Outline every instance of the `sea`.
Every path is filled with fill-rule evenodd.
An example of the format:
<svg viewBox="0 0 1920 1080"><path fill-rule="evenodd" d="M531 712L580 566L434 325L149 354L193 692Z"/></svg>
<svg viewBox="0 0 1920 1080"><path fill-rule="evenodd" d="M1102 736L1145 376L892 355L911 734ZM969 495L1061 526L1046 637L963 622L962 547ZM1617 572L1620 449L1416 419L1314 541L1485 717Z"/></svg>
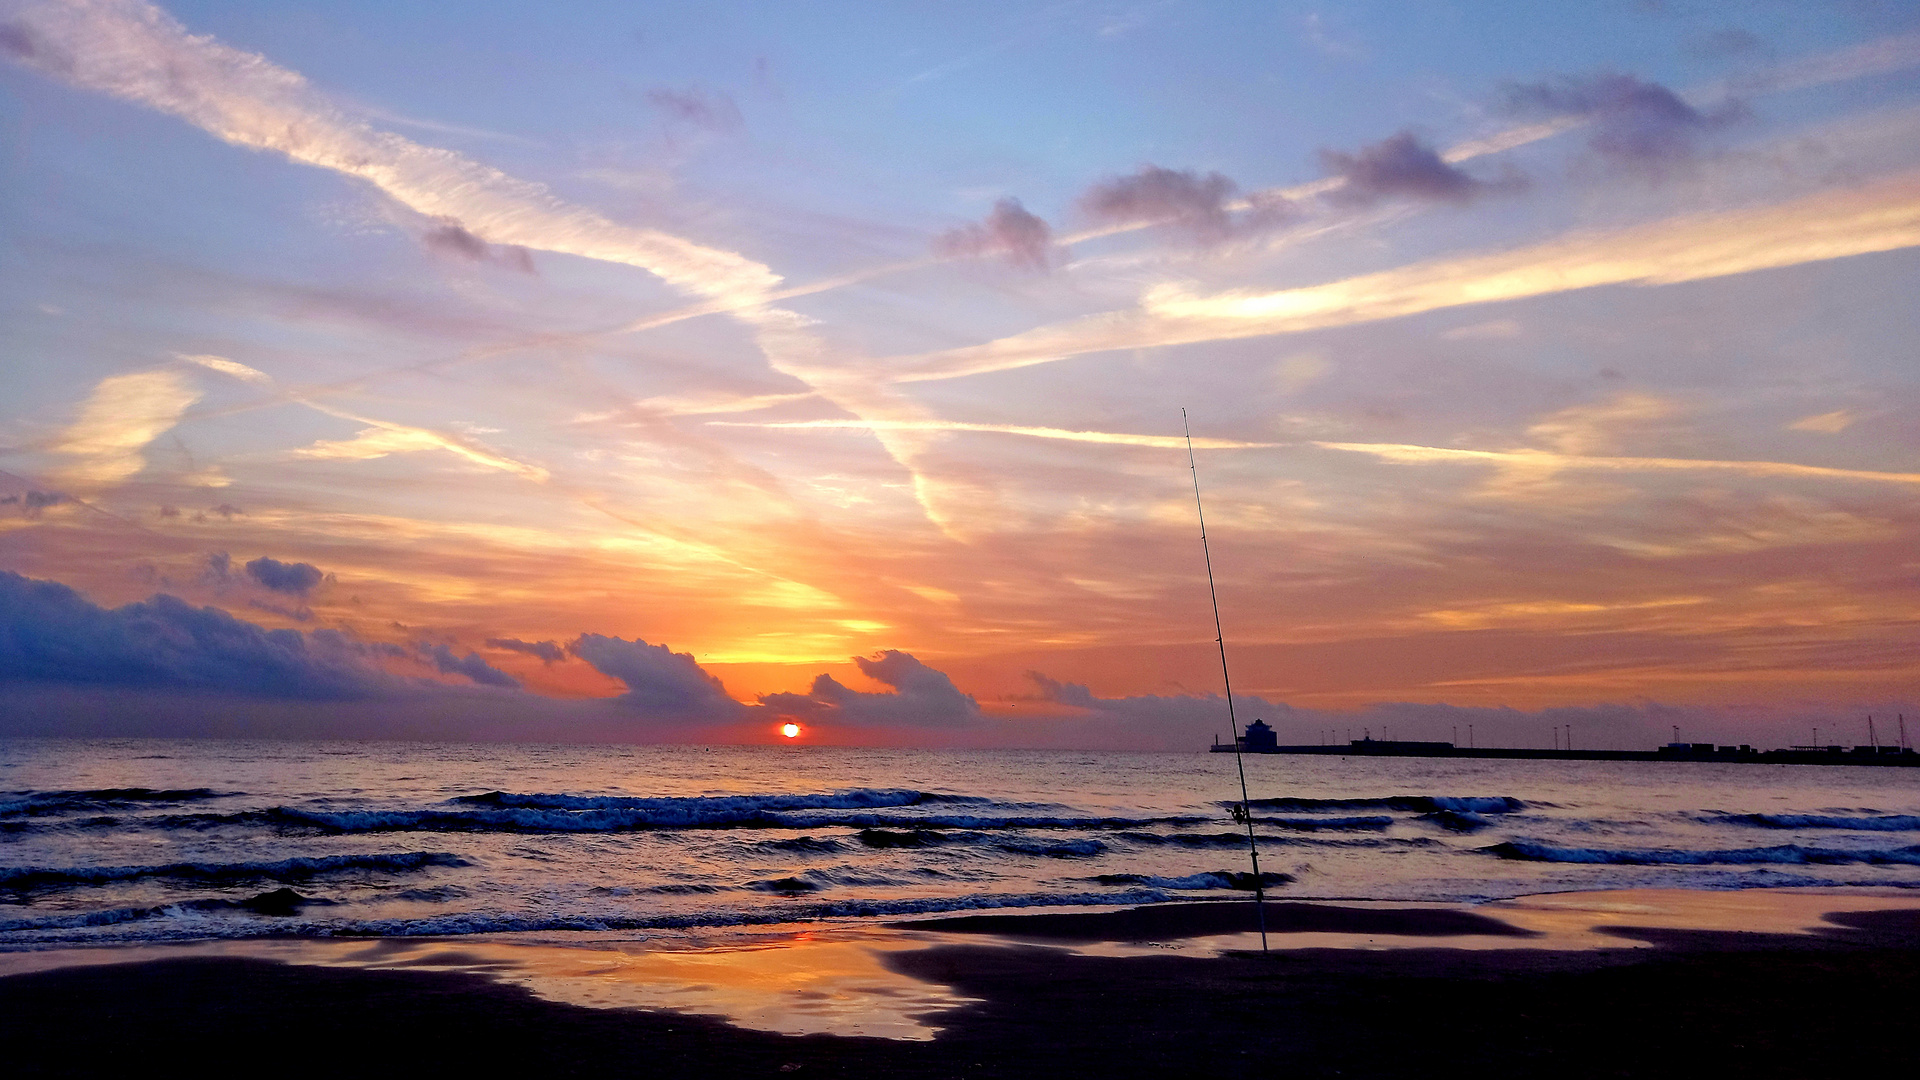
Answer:
<svg viewBox="0 0 1920 1080"><path fill-rule="evenodd" d="M584 746L0 739L0 951L245 938L408 938L513 935L525 939L620 941L889 922L942 912L1048 910L1244 898L1252 887L1247 830L1230 813L1241 793L1233 755L856 749L814 747ZM1541 893L1632 888L1920 887L1920 769L1772 765L1253 756L1244 759L1263 886L1271 899L1473 903Z"/></svg>

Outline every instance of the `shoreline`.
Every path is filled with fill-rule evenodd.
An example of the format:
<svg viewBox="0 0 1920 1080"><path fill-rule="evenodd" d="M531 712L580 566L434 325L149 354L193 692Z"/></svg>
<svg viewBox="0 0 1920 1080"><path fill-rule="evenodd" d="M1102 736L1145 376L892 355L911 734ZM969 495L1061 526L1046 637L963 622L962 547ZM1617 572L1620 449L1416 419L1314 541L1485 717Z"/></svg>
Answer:
<svg viewBox="0 0 1920 1080"><path fill-rule="evenodd" d="M1520 1075L1662 1075L1691 1068L1758 1076L1829 1076L1908 1061L1901 1039L1861 1037L1920 990L1920 896L1807 890L1728 893L1642 890L1539 895L1472 908L1393 904L1269 903L1273 953L1259 954L1257 936L1230 925L1251 903L1174 904L1105 911L950 916L858 928L819 928L720 948L594 947L453 939L247 942L0 954L0 1018L14 1075L108 1075L158 1060L218 1053L292 1075L333 1075L352 1067L559 1071L666 1076L865 1076L1242 1075L1248 1068L1308 1076L1454 1074L1483 1067Z"/></svg>

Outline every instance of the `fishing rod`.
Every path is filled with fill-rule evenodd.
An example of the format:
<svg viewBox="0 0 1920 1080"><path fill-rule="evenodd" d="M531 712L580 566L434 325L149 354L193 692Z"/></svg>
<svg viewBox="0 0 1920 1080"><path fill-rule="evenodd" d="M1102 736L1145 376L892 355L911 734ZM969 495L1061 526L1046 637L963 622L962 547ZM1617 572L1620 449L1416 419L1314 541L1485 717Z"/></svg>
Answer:
<svg viewBox="0 0 1920 1080"><path fill-rule="evenodd" d="M1259 926L1263 953L1268 951L1268 940L1264 912L1264 894L1242 754L1240 732L1236 717L1215 585L1205 527L1204 516L1187 412L1181 409L1196 500L1196 508L1213 612L1229 717L1242 800L1234 815L1246 825Z"/></svg>

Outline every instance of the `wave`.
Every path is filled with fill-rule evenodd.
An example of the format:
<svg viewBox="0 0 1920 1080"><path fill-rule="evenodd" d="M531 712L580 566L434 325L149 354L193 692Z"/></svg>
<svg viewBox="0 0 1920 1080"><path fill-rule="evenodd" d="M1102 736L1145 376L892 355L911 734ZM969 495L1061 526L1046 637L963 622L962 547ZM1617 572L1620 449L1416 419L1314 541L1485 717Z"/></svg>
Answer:
<svg viewBox="0 0 1920 1080"><path fill-rule="evenodd" d="M1216 818L1192 815L1137 817L1098 816L1093 817L1009 815L1005 816L965 815L890 816L866 814L848 814L835 816L788 815L779 823L787 827L823 827L838 826L881 829L1052 830L1108 831L1153 825L1190 826L1217 822Z"/></svg>
<svg viewBox="0 0 1920 1080"><path fill-rule="evenodd" d="M1078 840L1052 841L1000 840L993 846L1012 853L1042 856L1052 858L1072 858L1091 857L1105 852L1108 846L1096 839L1076 839Z"/></svg>
<svg viewBox="0 0 1920 1080"><path fill-rule="evenodd" d="M279 917L290 917L298 914L307 906L335 906L338 901L306 896L284 886L278 889L239 900L212 898L185 901L173 906L189 910L210 911L244 910L255 914Z"/></svg>
<svg viewBox="0 0 1920 1080"><path fill-rule="evenodd" d="M466 898L469 894L467 889L452 884L442 884L407 889L389 894L393 899L424 903L445 903L449 901Z"/></svg>
<svg viewBox="0 0 1920 1080"><path fill-rule="evenodd" d="M135 787L101 789L10 792L0 795L0 817L42 816L78 809L90 809L156 803L178 803L220 798L239 793L217 791L207 788L179 789L154 789Z"/></svg>
<svg viewBox="0 0 1920 1080"><path fill-rule="evenodd" d="M1440 846L1442 842L1429 837L1313 837L1258 835L1257 840L1262 848L1285 846L1306 847L1352 847L1359 848L1426 847ZM1231 847L1246 848L1247 836L1244 832L1167 834L1138 832L1118 833L1118 839L1146 846L1175 846L1193 848Z"/></svg>
<svg viewBox="0 0 1920 1080"><path fill-rule="evenodd" d="M786 894L811 892L834 888L892 888L909 887L929 877L946 877L937 871L923 868L906 870L906 874L918 880L851 866L812 868L779 878L750 881L742 886L748 890Z"/></svg>
<svg viewBox="0 0 1920 1080"><path fill-rule="evenodd" d="M1440 810L1421 815L1420 820L1430 822L1453 832L1470 832L1491 826L1493 822L1484 815L1470 811Z"/></svg>
<svg viewBox="0 0 1920 1080"><path fill-rule="evenodd" d="M1381 830L1390 827L1394 821L1392 817L1384 816L1314 817L1298 818L1256 816L1252 819L1256 824L1267 825L1299 831L1346 830Z"/></svg>
<svg viewBox="0 0 1920 1080"><path fill-rule="evenodd" d="M1733 865L1756 864L1791 865L1920 865L1920 845L1880 850L1853 850L1790 845L1724 850L1608 849L1559 847L1526 841L1509 841L1480 849L1504 859L1545 862L1623 865Z"/></svg>
<svg viewBox="0 0 1920 1080"><path fill-rule="evenodd" d="M859 842L867 847L879 849L918 848L937 846L946 842L949 838L944 834L936 831L921 829L900 832L870 828L861 830L857 835Z"/></svg>
<svg viewBox="0 0 1920 1080"><path fill-rule="evenodd" d="M748 882L746 888L758 891L770 892L786 895L815 891L824 886L797 876L789 876L784 878Z"/></svg>
<svg viewBox="0 0 1920 1080"><path fill-rule="evenodd" d="M277 918L293 917L309 906L335 906L337 902L303 895L285 887L239 900L223 898L205 898L147 907L133 907L29 919L0 920L0 933L34 930L101 927L160 917L177 917L185 914L240 911Z"/></svg>
<svg viewBox="0 0 1920 1080"><path fill-rule="evenodd" d="M1100 874L1092 880L1105 885L1135 885L1174 890L1230 889L1244 891L1254 891L1254 879L1250 872L1229 871L1224 870L1176 877L1134 874ZM1282 885L1296 880L1292 875L1274 872L1262 872L1259 879L1262 887Z"/></svg>
<svg viewBox="0 0 1920 1080"><path fill-rule="evenodd" d="M1212 847L1243 847L1248 843L1245 832L1199 833L1184 833L1166 834L1129 831L1120 834L1119 838L1132 843L1153 846L1177 846L1193 848ZM1259 840L1266 843L1279 842L1279 837L1261 836Z"/></svg>
<svg viewBox="0 0 1920 1080"><path fill-rule="evenodd" d="M1322 799L1287 797L1249 800L1254 808L1306 812L1381 809L1423 813L1446 811L1482 813L1508 813L1527 809L1527 804L1514 797L1385 796L1373 797Z"/></svg>
<svg viewBox="0 0 1920 1080"><path fill-rule="evenodd" d="M1163 889L1135 888L1122 891L998 894L915 898L788 902L753 910L716 910L692 913L533 915L463 912L412 919L359 920L257 919L232 918L179 920L152 918L183 913L177 905L5 921L0 921L0 932L44 944L98 940L97 935L53 932L91 929L134 920L152 920L140 936L147 941L172 937L239 938L269 935L395 937L452 936L538 932L668 930L771 925L838 919L896 917L950 913L960 911L1070 906L1110 908L1168 902L1181 898Z"/></svg>
<svg viewBox="0 0 1920 1080"><path fill-rule="evenodd" d="M108 926L170 914L170 906L158 906L115 909L27 919L0 919L0 933L91 928Z"/></svg>
<svg viewBox="0 0 1920 1080"><path fill-rule="evenodd" d="M1722 823L1773 829L1826 829L1860 831L1920 831L1920 816L1875 814L1867 816L1847 816L1808 814L1781 814L1752 813L1715 815L1701 819L1714 824Z"/></svg>
<svg viewBox="0 0 1920 1080"><path fill-rule="evenodd" d="M858 788L829 793L670 797L592 796L544 793L525 794L494 791L451 799L452 803L494 807L575 810L608 810L687 811L696 815L744 815L810 809L866 809L911 806L935 803L991 803L989 798L901 789L872 789Z"/></svg>
<svg viewBox="0 0 1920 1080"><path fill-rule="evenodd" d="M810 836L765 840L760 846L774 851L819 854L836 852L843 849L843 844L830 838L817 838Z"/></svg>
<svg viewBox="0 0 1920 1080"><path fill-rule="evenodd" d="M1061 840L1021 838L987 832L963 831L947 832L925 829L898 832L879 829L864 829L856 836L864 846L879 849L926 848L956 844L992 847L1012 853L1057 858L1089 857L1107 851L1107 845L1099 840L1088 838Z"/></svg>
<svg viewBox="0 0 1920 1080"><path fill-rule="evenodd" d="M566 809L510 808L475 810L385 810L327 811L285 806L230 814L177 815L168 822L175 827L194 828L226 824L259 825L304 829L332 835L381 832L602 833L651 830L759 828L766 829L819 829L826 828L927 830L932 829L1009 830L1110 830L1152 825L1195 825L1214 820L1199 816L1105 817L882 814L850 811L781 811L725 800L733 805Z"/></svg>
<svg viewBox="0 0 1920 1080"><path fill-rule="evenodd" d="M304 881L318 876L356 870L406 872L435 867L455 867L472 865L466 860L445 852L401 852L397 853L296 857L273 861L226 863L183 862L159 865L50 868L26 867L0 870L0 889L16 892L53 887L106 884L149 878L163 878L200 882L234 882L254 880Z"/></svg>

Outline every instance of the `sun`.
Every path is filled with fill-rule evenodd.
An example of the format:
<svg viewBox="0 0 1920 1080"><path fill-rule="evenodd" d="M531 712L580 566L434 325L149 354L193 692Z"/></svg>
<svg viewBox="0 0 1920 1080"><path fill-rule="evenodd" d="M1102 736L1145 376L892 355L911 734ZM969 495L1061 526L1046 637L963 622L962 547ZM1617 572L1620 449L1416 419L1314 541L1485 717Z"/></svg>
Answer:
<svg viewBox="0 0 1920 1080"><path fill-rule="evenodd" d="M785 737L791 739L796 738L800 733L801 729L798 724L789 722L783 725L780 730Z"/></svg>

